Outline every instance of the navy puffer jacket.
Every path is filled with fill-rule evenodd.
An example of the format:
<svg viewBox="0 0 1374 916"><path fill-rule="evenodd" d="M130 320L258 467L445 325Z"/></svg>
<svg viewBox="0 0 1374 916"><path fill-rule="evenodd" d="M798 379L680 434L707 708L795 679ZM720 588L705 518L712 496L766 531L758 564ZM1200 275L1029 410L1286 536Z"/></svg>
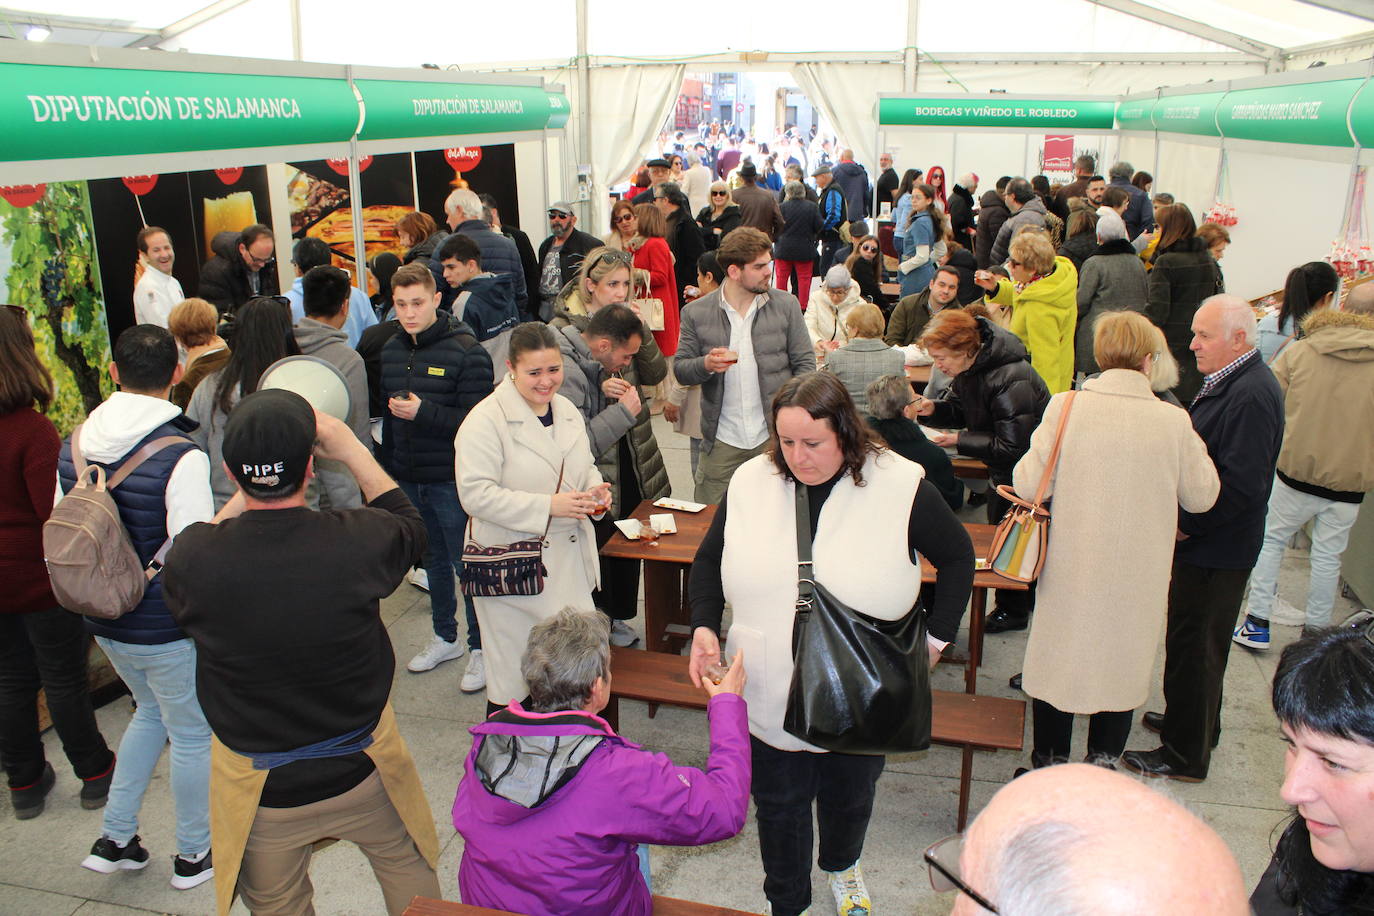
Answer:
<svg viewBox="0 0 1374 916"><path fill-rule="evenodd" d="M396 479L418 483L454 481L454 437L470 409L494 390L492 360L467 324L452 319L448 312L439 309L436 322L414 339L398 324L395 335L384 344L381 357L381 386L384 400L400 391L412 391L422 402L414 420L402 420L383 407L383 441L378 453L382 464Z"/></svg>
<svg viewBox="0 0 1374 916"><path fill-rule="evenodd" d="M522 314L529 314L529 301L523 265L518 249L514 241L494 231L485 223L480 220L468 220L459 224L454 231L470 237L478 244L481 254L481 267L484 272L513 275L516 304ZM442 244L436 249L428 264L436 279L437 288L442 295L441 307L447 310L456 293L443 278L443 271L439 256Z"/></svg>
<svg viewBox="0 0 1374 916"><path fill-rule="evenodd" d="M173 471L184 454L197 447L188 439L185 443L171 445L144 462L110 494L118 507L121 519L141 564L147 566L168 538L166 492ZM160 575L150 581L140 604L116 620L85 618L88 632L117 642L146 645L158 645L184 639L185 635L173 620L162 596L162 580ZM195 424L183 416L156 428L130 449L128 455L134 455L147 444L159 438L170 436L186 437ZM77 482L69 436L61 446L58 469L63 492L70 492ZM100 464L110 475L123 465L122 461Z"/></svg>

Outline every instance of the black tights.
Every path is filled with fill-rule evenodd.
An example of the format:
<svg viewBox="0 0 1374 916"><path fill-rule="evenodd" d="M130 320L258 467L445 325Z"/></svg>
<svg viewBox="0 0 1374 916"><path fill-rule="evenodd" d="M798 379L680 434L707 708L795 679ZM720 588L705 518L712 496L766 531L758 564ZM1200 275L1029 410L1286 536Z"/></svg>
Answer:
<svg viewBox="0 0 1374 916"><path fill-rule="evenodd" d="M1033 747L1032 760L1037 767L1068 760L1074 724L1074 714L1062 711L1042 700L1034 699L1032 705L1033 727ZM1102 756L1114 760L1124 751L1131 729L1132 711L1105 711L1094 713L1090 716L1087 748L1089 761Z"/></svg>

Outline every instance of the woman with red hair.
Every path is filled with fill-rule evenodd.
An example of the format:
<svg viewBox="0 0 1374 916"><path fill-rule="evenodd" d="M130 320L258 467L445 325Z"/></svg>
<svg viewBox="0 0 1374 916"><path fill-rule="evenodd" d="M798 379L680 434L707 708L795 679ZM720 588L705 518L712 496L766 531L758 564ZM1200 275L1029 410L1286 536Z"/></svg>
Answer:
<svg viewBox="0 0 1374 916"><path fill-rule="evenodd" d="M945 173L941 166L935 165L928 170L925 177L927 182L935 191L934 200L935 204L941 212L948 212L946 181Z"/></svg>

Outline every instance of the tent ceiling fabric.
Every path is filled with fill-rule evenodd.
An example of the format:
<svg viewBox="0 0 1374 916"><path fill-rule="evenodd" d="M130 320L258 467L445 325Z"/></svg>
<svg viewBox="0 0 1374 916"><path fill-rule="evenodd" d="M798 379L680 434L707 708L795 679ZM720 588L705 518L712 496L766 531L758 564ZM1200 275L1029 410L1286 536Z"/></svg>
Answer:
<svg viewBox="0 0 1374 916"><path fill-rule="evenodd" d="M568 60L575 56L575 4L569 0L510 0L502 4L465 4L461 36L444 29L416 28L435 14L432 5L409 0L394 0L386 16L371 16L362 32L353 17L339 16L333 0L300 0L304 59L325 62L414 67L423 61L471 68L514 60ZM643 0L588 0L590 55L624 55L629 49L642 58L670 57L690 65L690 54L729 51L900 53L905 31L908 0L870 0L861 16L828 16L822 24L810 16L733 17L727 27L710 17L680 17L668 28L643 27ZM1023 0L970 0L955 17L942 5L927 0L919 5L918 45L929 56L952 51L1186 52L1227 50L1220 44L1083 0L1038 0L1028 18ZM1371 30L1371 19L1335 11L1333 7L1368 10L1365 0L1133 0L1142 8L1207 24L1253 42L1282 48L1345 39ZM207 0L169 0L156 4L126 0L56 0L41 10L0 9L0 31L22 39L22 26L53 17L86 19L88 29L54 25L53 40L70 43L129 44L129 28L156 32L215 4ZM290 57L289 4L278 0L249 1L162 44L165 49L267 57ZM1017 23L1015 28L969 28L966 23ZM118 41L101 36L101 24L115 27Z"/></svg>

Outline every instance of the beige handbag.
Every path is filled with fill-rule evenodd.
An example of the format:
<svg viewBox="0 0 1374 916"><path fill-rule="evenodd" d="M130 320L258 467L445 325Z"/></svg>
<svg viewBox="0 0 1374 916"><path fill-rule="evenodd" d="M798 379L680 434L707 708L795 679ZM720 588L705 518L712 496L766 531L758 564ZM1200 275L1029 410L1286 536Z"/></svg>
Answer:
<svg viewBox="0 0 1374 916"><path fill-rule="evenodd" d="M634 281L632 286L634 295L632 305L638 308L642 319L647 327L652 331L661 331L665 329L665 322L664 305L661 299L649 296L648 272L641 269L635 269L633 273Z"/></svg>

